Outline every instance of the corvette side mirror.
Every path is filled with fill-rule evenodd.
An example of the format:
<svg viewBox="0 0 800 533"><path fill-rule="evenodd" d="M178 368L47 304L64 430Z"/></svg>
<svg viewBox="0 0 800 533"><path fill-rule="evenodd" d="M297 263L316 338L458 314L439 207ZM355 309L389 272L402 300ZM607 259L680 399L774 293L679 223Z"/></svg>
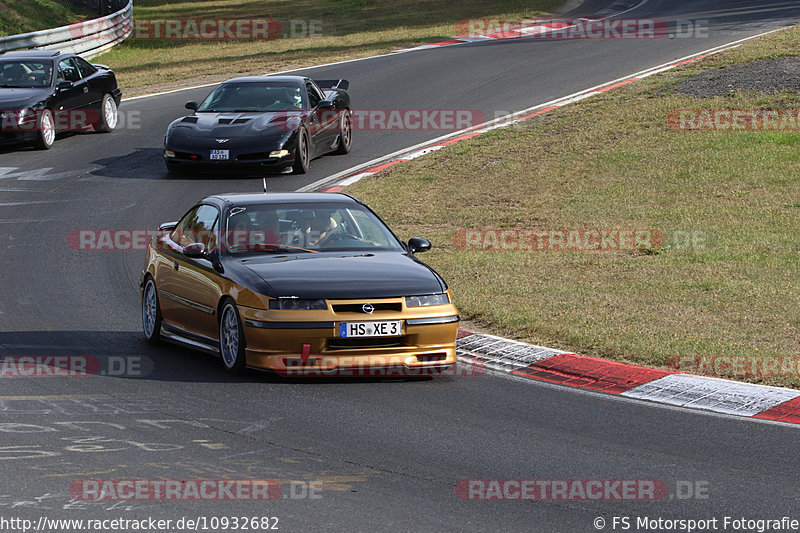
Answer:
<svg viewBox="0 0 800 533"><path fill-rule="evenodd" d="M185 108L190 110L195 111L199 108L197 102L193 101L189 101L185 103Z"/></svg>
<svg viewBox="0 0 800 533"><path fill-rule="evenodd" d="M322 100L317 104L317 109L323 110L332 109L333 107L333 102L330 100Z"/></svg>
<svg viewBox="0 0 800 533"><path fill-rule="evenodd" d="M63 80L58 83L57 88L59 90L64 90L72 88L74 85L73 81Z"/></svg>

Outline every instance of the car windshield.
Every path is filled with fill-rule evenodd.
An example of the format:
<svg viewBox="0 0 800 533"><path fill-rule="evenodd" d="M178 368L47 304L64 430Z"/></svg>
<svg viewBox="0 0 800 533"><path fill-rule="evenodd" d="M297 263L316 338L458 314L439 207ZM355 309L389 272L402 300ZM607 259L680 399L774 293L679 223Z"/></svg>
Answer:
<svg viewBox="0 0 800 533"><path fill-rule="evenodd" d="M201 112L258 112L298 110L303 107L301 90L299 86L291 86L275 83L254 83L232 83L224 84L215 89L200 105L196 111Z"/></svg>
<svg viewBox="0 0 800 533"><path fill-rule="evenodd" d="M45 88L51 86L53 68L52 63L43 61L10 60L0 61L0 88Z"/></svg>
<svg viewBox="0 0 800 533"><path fill-rule="evenodd" d="M380 219L367 209L356 205L298 203L300 204L256 205L235 207L229 210L224 238L225 248L229 253L314 253L332 251L352 251L403 250L402 245Z"/></svg>

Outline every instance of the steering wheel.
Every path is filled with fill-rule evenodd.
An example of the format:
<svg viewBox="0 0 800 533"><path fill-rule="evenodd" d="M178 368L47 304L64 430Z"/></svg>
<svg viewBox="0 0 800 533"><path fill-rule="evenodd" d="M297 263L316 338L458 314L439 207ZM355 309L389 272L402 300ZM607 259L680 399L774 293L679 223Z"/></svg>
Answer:
<svg viewBox="0 0 800 533"><path fill-rule="evenodd" d="M318 242L318 246L323 247L331 243L335 243L343 241L355 241L362 242L362 239L350 233L342 231L338 231L327 235Z"/></svg>

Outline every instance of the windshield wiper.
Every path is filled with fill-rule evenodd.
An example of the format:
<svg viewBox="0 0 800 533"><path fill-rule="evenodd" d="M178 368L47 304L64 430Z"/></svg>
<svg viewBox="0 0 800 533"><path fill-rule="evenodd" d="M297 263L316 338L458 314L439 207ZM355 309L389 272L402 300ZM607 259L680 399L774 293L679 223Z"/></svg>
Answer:
<svg viewBox="0 0 800 533"><path fill-rule="evenodd" d="M299 251L311 253L319 253L319 250L313 250L295 246L287 245L277 245L270 249L264 251L271 253L285 253L295 251Z"/></svg>
<svg viewBox="0 0 800 533"><path fill-rule="evenodd" d="M260 248L246 247L239 249L235 246L231 246L231 251L239 253L243 252L246 253L289 253L297 251L311 253L319 253L319 251L290 245L260 245Z"/></svg>

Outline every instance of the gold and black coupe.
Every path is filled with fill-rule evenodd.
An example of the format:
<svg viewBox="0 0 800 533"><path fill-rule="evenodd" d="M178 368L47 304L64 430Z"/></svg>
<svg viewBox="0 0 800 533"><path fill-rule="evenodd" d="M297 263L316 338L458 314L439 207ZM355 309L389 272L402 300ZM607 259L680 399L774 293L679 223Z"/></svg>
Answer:
<svg viewBox="0 0 800 533"><path fill-rule="evenodd" d="M437 373L450 368L456 363L455 343L459 317L444 279L415 255L430 249L430 242L418 237L402 243L375 213L352 196L334 193L268 193L262 194L226 194L207 197L189 210L179 221L160 225L161 233L149 244L140 286L144 336L152 343L163 339L219 354L228 372L238 373L247 366L289 375L380 375L382 370L409 374Z"/></svg>

